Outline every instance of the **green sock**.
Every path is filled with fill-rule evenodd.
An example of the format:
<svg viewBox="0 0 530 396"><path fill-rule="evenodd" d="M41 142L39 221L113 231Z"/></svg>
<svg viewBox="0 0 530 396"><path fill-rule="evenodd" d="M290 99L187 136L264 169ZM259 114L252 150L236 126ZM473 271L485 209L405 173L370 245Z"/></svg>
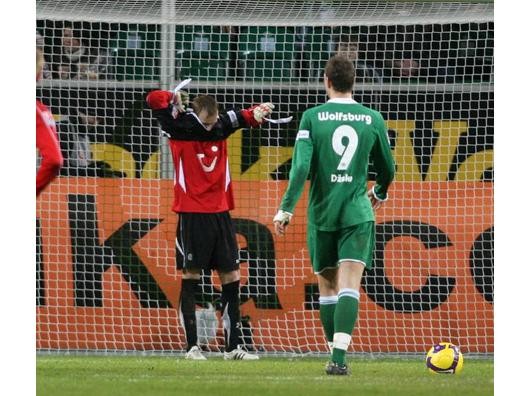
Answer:
<svg viewBox="0 0 530 396"><path fill-rule="evenodd" d="M335 335L334 336L334 346L332 354L332 361L341 364L345 364L345 360L346 352L350 342L353 329L358 315L359 291L352 289L340 289L338 296L338 301L335 309L334 322Z"/></svg>
<svg viewBox="0 0 530 396"><path fill-rule="evenodd" d="M334 319L335 309L337 301L337 296L322 296L319 298L320 310L320 318L324 331L326 338L327 342L332 342L334 333Z"/></svg>

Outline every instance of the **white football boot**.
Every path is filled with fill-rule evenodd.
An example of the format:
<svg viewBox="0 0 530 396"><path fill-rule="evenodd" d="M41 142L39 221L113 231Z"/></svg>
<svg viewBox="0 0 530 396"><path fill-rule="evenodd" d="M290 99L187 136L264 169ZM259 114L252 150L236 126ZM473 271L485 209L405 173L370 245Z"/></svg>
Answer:
<svg viewBox="0 0 530 396"><path fill-rule="evenodd" d="M259 356L257 355L251 354L243 349L239 345L237 348L229 352L224 352L224 360L259 360Z"/></svg>

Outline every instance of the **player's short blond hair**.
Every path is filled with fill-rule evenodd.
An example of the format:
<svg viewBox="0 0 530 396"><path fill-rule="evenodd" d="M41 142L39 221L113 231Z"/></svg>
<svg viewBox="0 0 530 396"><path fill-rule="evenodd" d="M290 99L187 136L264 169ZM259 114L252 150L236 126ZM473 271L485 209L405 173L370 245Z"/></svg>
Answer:
<svg viewBox="0 0 530 396"><path fill-rule="evenodd" d="M214 97L209 95L199 95L193 100L192 105L195 113L198 114L205 110L208 116L212 116L218 112L218 105Z"/></svg>

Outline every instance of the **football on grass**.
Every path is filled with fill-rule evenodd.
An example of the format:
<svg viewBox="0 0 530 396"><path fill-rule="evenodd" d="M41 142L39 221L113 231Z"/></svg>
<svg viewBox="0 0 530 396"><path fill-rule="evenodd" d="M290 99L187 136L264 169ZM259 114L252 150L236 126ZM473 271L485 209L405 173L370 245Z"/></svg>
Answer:
<svg viewBox="0 0 530 396"><path fill-rule="evenodd" d="M426 365L430 372L444 374L458 374L462 371L464 359L460 349L455 345L448 342L442 342L433 346L428 352L426 358Z"/></svg>

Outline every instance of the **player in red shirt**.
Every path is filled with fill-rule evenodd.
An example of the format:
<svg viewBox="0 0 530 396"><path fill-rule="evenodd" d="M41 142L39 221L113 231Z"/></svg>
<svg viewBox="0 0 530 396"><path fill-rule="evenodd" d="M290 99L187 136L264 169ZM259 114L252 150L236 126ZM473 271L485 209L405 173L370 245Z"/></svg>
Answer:
<svg viewBox="0 0 530 396"><path fill-rule="evenodd" d="M58 174L63 162L63 158L61 153L58 139L54 120L52 114L44 104L37 100L36 103L36 145L42 158L36 177L36 192L37 198L43 190ZM44 59L42 51L39 49L36 50L36 81L40 80L44 63Z"/></svg>
<svg viewBox="0 0 530 396"><path fill-rule="evenodd" d="M220 115L215 99L211 96L203 95L194 99L191 109L185 110L181 92L158 91L150 92L146 101L161 125L162 132L168 136L175 170L174 199L172 210L179 214L177 229L177 268L182 269L182 284L180 298L180 315L186 334L187 348L186 359L206 360L197 343L197 328L195 314L195 297L199 284L201 271L214 269L218 273L222 286L221 296L225 337L224 360L257 360L258 356L241 349L242 339L240 317L240 302L239 293L240 279L238 247L234 228L229 211L235 208L229 169L226 139L238 129L246 127L258 127L271 112L274 107L270 102L239 111L229 111Z"/></svg>

